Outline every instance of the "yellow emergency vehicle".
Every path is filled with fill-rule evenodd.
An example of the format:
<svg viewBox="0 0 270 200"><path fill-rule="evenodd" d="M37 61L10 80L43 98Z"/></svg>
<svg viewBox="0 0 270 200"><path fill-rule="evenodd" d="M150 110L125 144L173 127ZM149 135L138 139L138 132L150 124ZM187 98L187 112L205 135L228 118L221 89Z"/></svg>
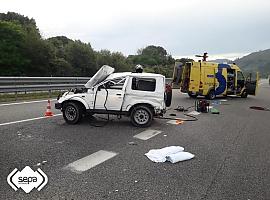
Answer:
<svg viewBox="0 0 270 200"><path fill-rule="evenodd" d="M225 96L230 95L236 95L245 98L249 95L256 95L258 84L258 72L256 80L251 81L251 76L246 78L239 67L235 64L223 64L208 62L204 60L202 61L194 62L188 62L184 65L176 62L173 81L181 85L180 86L181 92L186 93L191 97L195 98L198 96L204 96L208 99L214 99L216 96L221 95Z"/></svg>

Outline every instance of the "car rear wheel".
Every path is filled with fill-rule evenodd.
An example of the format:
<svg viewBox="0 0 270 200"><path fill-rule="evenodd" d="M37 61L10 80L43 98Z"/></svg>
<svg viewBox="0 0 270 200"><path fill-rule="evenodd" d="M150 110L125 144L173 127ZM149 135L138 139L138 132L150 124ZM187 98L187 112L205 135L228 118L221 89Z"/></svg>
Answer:
<svg viewBox="0 0 270 200"><path fill-rule="evenodd" d="M79 122L81 120L82 116L82 111L81 107L77 104L73 102L69 102L65 104L64 103L63 110L63 116L65 120L68 124L75 124Z"/></svg>
<svg viewBox="0 0 270 200"><path fill-rule="evenodd" d="M147 127L151 125L153 118L153 113L149 107L141 105L142 106L138 106L134 107L131 113L131 122L134 126L139 127Z"/></svg>

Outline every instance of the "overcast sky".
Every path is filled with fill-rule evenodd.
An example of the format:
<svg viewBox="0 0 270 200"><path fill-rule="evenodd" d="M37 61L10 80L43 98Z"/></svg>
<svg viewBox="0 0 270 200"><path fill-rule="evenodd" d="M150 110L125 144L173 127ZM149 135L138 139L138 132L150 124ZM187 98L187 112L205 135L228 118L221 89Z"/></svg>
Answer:
<svg viewBox="0 0 270 200"><path fill-rule="evenodd" d="M137 49L145 47L148 45L158 45L163 47L171 54L175 57L189 56L208 52L210 57L231 58L239 57L251 52L270 48L270 0L57 0L0 0L0 12L4 12L13 11L35 19L43 37L46 38L60 35L64 35L72 39L79 39L84 42L89 42L95 50L106 49L113 51L119 51L127 55L132 54L136 54Z"/></svg>

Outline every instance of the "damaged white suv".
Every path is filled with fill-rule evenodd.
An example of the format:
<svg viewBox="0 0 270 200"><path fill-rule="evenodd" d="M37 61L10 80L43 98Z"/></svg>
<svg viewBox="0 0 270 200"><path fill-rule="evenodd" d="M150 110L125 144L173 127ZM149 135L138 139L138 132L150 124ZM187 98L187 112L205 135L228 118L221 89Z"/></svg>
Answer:
<svg viewBox="0 0 270 200"><path fill-rule="evenodd" d="M130 116L132 124L136 126L145 127L150 126L154 116L161 116L165 113L166 107L171 105L171 89L165 89L165 77L159 74L145 73L134 73L130 72L114 73L114 68L105 65L85 84L85 88L72 90L64 93L61 97L58 97L58 101L55 105L55 109L61 109L65 121L70 124L76 124L81 120L83 116L97 114L110 114Z"/></svg>

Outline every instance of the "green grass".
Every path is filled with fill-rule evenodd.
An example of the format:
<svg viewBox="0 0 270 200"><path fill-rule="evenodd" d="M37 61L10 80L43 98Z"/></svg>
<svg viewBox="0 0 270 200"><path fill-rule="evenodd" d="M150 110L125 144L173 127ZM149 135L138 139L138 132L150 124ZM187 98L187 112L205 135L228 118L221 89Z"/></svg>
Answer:
<svg viewBox="0 0 270 200"><path fill-rule="evenodd" d="M11 102L27 100L34 100L43 99L52 98L56 98L60 92L58 91L53 91L52 93L51 91L51 96L50 98L49 92L37 92L25 93L18 93L16 96L14 93L10 94L0 94L0 102Z"/></svg>

